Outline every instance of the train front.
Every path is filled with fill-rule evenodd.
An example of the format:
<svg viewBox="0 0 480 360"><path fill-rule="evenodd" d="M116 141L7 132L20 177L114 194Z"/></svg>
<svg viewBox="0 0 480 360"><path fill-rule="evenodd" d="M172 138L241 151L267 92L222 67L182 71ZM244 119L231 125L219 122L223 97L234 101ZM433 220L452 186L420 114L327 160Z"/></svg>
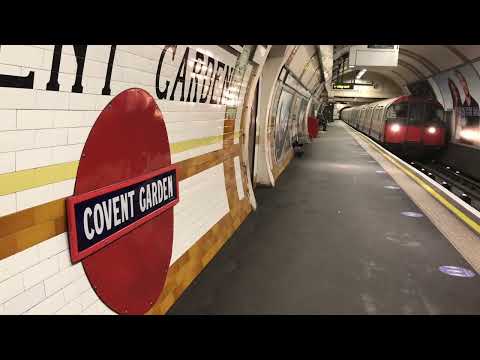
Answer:
<svg viewBox="0 0 480 360"><path fill-rule="evenodd" d="M445 137L446 129L444 115L444 111L440 103L434 100L408 96L410 97L404 97L399 101L391 105L387 111L385 133L385 143L394 151L413 158L430 157L445 146Z"/></svg>

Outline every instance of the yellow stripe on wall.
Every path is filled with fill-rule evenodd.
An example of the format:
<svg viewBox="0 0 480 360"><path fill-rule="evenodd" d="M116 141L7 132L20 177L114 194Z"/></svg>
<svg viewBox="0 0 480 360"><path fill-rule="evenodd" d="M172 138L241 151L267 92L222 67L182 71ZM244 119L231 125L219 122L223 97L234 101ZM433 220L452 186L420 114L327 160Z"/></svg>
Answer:
<svg viewBox="0 0 480 360"><path fill-rule="evenodd" d="M75 178L77 171L79 161L74 161L72 162L59 164L43 167L33 169L23 170L17 172L2 174L0 174L0 196L9 194L25 190Z"/></svg>
<svg viewBox="0 0 480 360"><path fill-rule="evenodd" d="M170 144L171 153L175 154L196 148L200 147L205 146L211 145L222 141L223 135L213 136L203 138L187 140L175 143Z"/></svg>
<svg viewBox="0 0 480 360"><path fill-rule="evenodd" d="M50 184L73 179L76 177L79 161L64 163L9 173L4 174L0 174L0 196L6 195ZM196 148L211 145L223 141L223 135L211 136L203 138L188 140L170 144L171 153L175 154ZM241 132L235 132L235 138L239 138Z"/></svg>

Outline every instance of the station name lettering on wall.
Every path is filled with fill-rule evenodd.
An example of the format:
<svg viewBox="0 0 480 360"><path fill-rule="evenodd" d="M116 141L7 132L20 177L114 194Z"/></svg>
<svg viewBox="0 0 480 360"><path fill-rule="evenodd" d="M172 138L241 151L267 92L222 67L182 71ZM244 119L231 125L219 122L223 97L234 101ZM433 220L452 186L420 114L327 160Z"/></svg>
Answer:
<svg viewBox="0 0 480 360"><path fill-rule="evenodd" d="M179 54L177 45L167 45L163 49L159 58L156 76L152 81L159 100L181 101L197 103L226 104L233 80L234 68L229 66L198 49L186 48L183 54ZM75 82L71 89L72 93L83 93L82 81L88 45L73 45L76 62L76 71ZM22 76L0 74L0 87L33 89L34 83L35 71L29 71L28 75ZM59 91L59 71L62 58L62 51L63 45L55 45L53 55L49 81L45 85L45 89L51 91ZM116 45L111 45L109 54L104 85L101 91L101 95L111 95L110 85L116 50ZM174 81L162 78L161 71L166 64L172 65L176 60L182 58L176 70L176 76ZM220 94L216 95L214 89L221 84ZM175 92L181 86L181 92Z"/></svg>
<svg viewBox="0 0 480 360"><path fill-rule="evenodd" d="M176 169L173 165L166 168L97 190L71 197L67 199L67 209L69 217L69 226L72 250L72 261L76 262L105 246L176 204L179 200L178 191L178 184L176 176Z"/></svg>

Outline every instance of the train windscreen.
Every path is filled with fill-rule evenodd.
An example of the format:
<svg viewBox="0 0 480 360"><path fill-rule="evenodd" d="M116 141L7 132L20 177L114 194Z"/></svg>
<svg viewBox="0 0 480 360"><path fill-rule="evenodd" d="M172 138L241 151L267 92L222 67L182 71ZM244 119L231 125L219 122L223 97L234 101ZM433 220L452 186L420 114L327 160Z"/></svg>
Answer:
<svg viewBox="0 0 480 360"><path fill-rule="evenodd" d="M443 123L445 119L444 118L444 111L439 104L426 104L425 119L426 121L434 123Z"/></svg>
<svg viewBox="0 0 480 360"><path fill-rule="evenodd" d="M409 125L418 126L422 126L428 123L439 123L443 122L444 117L443 110L439 105L430 103L409 103L409 112L408 121Z"/></svg>
<svg viewBox="0 0 480 360"><path fill-rule="evenodd" d="M408 124L411 126L419 126L423 125L424 121L425 104L423 103L410 103L409 110L409 119Z"/></svg>
<svg viewBox="0 0 480 360"><path fill-rule="evenodd" d="M407 118L408 114L408 103L401 103L397 104L394 104L389 107L387 111L386 116L388 120L395 120L396 122L401 121Z"/></svg>

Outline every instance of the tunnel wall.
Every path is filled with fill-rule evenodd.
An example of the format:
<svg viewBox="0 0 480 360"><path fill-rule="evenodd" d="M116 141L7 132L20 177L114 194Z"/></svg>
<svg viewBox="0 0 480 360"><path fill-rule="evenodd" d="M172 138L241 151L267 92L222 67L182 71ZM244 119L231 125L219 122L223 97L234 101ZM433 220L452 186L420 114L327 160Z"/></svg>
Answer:
<svg viewBox="0 0 480 360"><path fill-rule="evenodd" d="M266 120L263 139L265 148L264 152L268 159L266 163L271 176L265 184L274 186L276 180L286 168L293 157L292 143L295 139L308 136L307 117L308 119L307 107L318 84L319 75L318 56L314 46L299 45L288 47L282 60L275 63L276 67L275 77L272 79L273 85L270 96L270 101L266 115Z"/></svg>
<svg viewBox="0 0 480 360"><path fill-rule="evenodd" d="M180 201L174 208L173 249L166 282L162 294L147 313L164 314L195 277L206 265L252 210L245 168L245 157L242 153L242 130L245 125L244 96L254 67L263 62L267 52L248 46L223 47L210 45L190 46L181 45L173 46L104 46L90 45L85 48L69 46L37 45L2 45L0 49L0 73L8 76L0 79L0 314L100 314L113 313L97 295L85 273L81 262L72 265L69 253L65 207L65 199L73 194L78 166L84 144L100 113L115 96L128 88L142 88L154 97L163 115L168 135L172 163L178 167ZM195 57L205 66L199 67L197 100L187 95L192 78ZM209 87L217 74L218 81ZM200 101L201 94L208 94Z"/></svg>
<svg viewBox="0 0 480 360"><path fill-rule="evenodd" d="M447 120L449 128L450 139L450 143L447 149L442 153L441 158L443 162L477 179L480 179L480 169L476 165L480 158L480 112L478 103L480 102L480 62L477 62L464 64L450 70L443 72L432 77L428 81L439 102L444 106L445 110L451 110L450 116ZM469 106L466 102L466 93L461 80L462 75L465 80L468 91L473 99L473 103ZM466 130L470 136L464 137L460 135Z"/></svg>
<svg viewBox="0 0 480 360"><path fill-rule="evenodd" d="M367 81L375 83L377 87L356 85L353 90L333 90L333 95L336 97L347 97L370 98L378 99L379 98L390 98L402 95L404 92L394 81L378 73L376 73L368 70L361 80L356 80L357 84L363 81ZM356 73L350 72L345 78L344 82L352 81Z"/></svg>

